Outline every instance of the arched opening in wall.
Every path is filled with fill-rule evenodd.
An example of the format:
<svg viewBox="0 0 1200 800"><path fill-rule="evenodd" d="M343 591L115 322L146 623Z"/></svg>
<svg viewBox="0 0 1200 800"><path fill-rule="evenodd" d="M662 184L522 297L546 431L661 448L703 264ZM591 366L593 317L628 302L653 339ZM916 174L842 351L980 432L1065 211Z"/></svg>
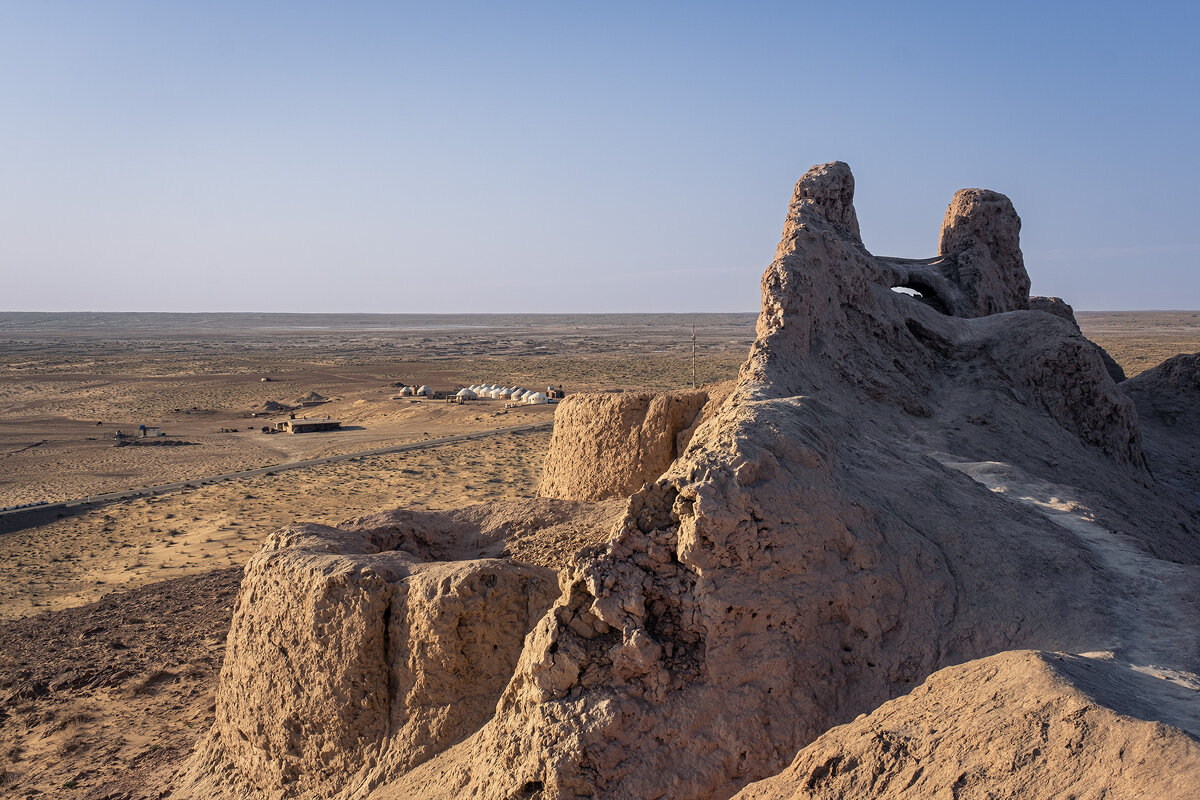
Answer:
<svg viewBox="0 0 1200 800"><path fill-rule="evenodd" d="M891 287L893 292L911 297L929 306L940 313L946 315L951 315L949 308L943 300L928 286L915 281Z"/></svg>

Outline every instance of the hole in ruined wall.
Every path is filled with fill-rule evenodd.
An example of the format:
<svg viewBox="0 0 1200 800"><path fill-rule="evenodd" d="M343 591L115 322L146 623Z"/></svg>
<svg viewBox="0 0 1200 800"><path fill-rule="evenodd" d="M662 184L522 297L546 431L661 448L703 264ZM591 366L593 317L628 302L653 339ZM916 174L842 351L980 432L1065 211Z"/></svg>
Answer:
<svg viewBox="0 0 1200 800"><path fill-rule="evenodd" d="M544 785L542 781L527 781L522 788L522 796L528 798L540 793L544 790Z"/></svg>
<svg viewBox="0 0 1200 800"><path fill-rule="evenodd" d="M893 292L911 297L945 315L951 315L948 307L932 288L924 284L914 281L910 281L907 283L891 287Z"/></svg>

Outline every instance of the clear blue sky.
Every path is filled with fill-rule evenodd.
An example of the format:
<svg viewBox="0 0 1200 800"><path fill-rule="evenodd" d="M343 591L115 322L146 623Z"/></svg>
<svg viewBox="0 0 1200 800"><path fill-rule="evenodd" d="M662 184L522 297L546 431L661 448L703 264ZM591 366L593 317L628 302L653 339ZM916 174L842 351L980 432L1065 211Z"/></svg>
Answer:
<svg viewBox="0 0 1200 800"><path fill-rule="evenodd" d="M758 278L773 254L794 180L812 163L845 159L855 171L864 241L877 254L932 256L944 208L956 188L979 185L1009 194L1024 220L1023 245L1035 293L1061 295L1080 309L1200 308L1200 11L1186 3L694 3L76 2L0 1L0 310L463 311L725 311L758 309Z"/></svg>

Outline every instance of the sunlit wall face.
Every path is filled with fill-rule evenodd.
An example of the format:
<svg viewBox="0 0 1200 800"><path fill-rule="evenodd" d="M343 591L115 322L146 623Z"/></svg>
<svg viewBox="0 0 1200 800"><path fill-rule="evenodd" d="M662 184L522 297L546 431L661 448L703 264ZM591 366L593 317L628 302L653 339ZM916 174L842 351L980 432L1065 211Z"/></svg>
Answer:
<svg viewBox="0 0 1200 800"><path fill-rule="evenodd" d="M955 189L979 185L1007 193L1024 219L1023 243L1035 293L1066 296L1078 309L1200 307L1199 157L1194 145L1199 113L1196 7L1049 9L1022 3L921 10L903 4L867 9L792 4L428 4L65 3L7 3L0 26L0 310L601 311L753 310L758 304L758 277L773 253L792 184L811 164L841 158L856 170L858 211L867 246L877 253L918 257L935 253L940 216Z"/></svg>

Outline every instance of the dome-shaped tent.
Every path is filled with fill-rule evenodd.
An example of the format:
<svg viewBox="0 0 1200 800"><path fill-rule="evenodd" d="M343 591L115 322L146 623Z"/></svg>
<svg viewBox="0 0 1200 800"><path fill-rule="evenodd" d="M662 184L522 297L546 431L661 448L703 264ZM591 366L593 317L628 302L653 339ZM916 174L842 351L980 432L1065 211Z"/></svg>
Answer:
<svg viewBox="0 0 1200 800"><path fill-rule="evenodd" d="M456 396L465 400L471 400L478 399L477 393L468 388L463 388L457 392Z"/></svg>
<svg viewBox="0 0 1200 800"><path fill-rule="evenodd" d="M400 389L399 395L407 397L413 395L413 389L409 386L405 386Z"/></svg>
<svg viewBox="0 0 1200 800"><path fill-rule="evenodd" d="M531 404L545 404L549 402L549 399L546 395L539 392L536 392L528 395L524 398L524 402Z"/></svg>
<svg viewBox="0 0 1200 800"><path fill-rule="evenodd" d="M498 399L511 399L513 393L508 389L503 389L499 392Z"/></svg>
<svg viewBox="0 0 1200 800"><path fill-rule="evenodd" d="M419 396L429 396L431 393L431 391L427 385L422 385L416 389L415 394Z"/></svg>

